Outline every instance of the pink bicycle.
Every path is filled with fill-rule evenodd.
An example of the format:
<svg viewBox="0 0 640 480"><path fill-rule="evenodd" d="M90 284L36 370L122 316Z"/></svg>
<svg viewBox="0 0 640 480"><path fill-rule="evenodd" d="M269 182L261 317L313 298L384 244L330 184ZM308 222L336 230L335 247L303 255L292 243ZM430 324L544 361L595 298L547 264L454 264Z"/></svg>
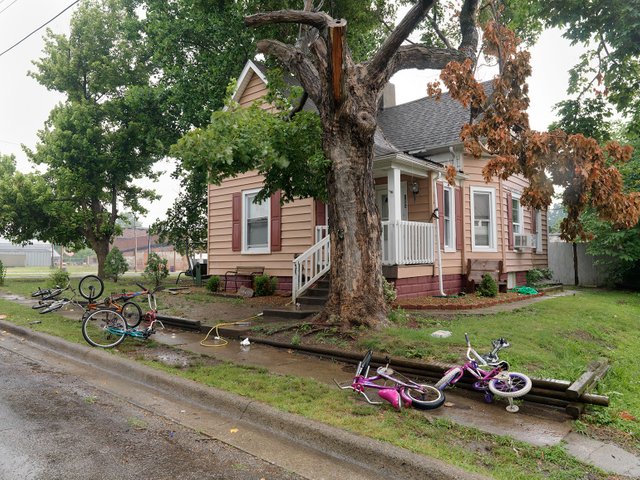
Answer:
<svg viewBox="0 0 640 480"><path fill-rule="evenodd" d="M413 407L417 409L426 410L438 408L445 402L445 396L441 390L429 385L419 384L405 377L400 379L393 375L399 375L390 368L388 360L386 365L378 367L375 375L369 376L370 365L373 353L369 350L363 360L359 362L354 378L350 383L340 383L334 380L340 389L350 389L362 395L369 404L376 405L384 403L372 400L367 394L366 389L376 390L380 398L390 403L394 408L399 410L403 407Z"/></svg>
<svg viewBox="0 0 640 480"><path fill-rule="evenodd" d="M484 392L485 401L489 403L493 401L494 396L508 398L509 404L506 408L508 412L515 413L520 409L513 402L513 398L518 398L524 396L531 390L532 382L530 378L522 373L509 372L509 363L498 358L498 351L511 345L503 338L492 341L493 351L483 356L479 355L472 347L467 332L465 336L467 344L467 357L469 361L463 365L454 367L448 370L440 380L436 383L435 387L442 391L447 387L456 384L467 372L477 380L473 383L474 389ZM479 367L490 367L490 371Z"/></svg>

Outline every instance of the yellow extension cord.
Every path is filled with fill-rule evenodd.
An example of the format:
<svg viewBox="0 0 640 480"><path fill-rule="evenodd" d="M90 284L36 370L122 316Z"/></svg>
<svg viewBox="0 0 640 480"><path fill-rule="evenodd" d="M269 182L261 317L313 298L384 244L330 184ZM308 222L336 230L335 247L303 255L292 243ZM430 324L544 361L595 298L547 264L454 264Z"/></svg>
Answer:
<svg viewBox="0 0 640 480"><path fill-rule="evenodd" d="M219 323L212 327L208 332L205 337L200 343L201 346L208 347L219 347L227 345L228 341L224 338L219 335L218 328L224 326L244 324L253 319L262 316L259 314L245 319L232 322L227 322ZM212 343L207 344L206 342L209 337L214 330L215 332L214 340L218 343L210 344Z"/></svg>

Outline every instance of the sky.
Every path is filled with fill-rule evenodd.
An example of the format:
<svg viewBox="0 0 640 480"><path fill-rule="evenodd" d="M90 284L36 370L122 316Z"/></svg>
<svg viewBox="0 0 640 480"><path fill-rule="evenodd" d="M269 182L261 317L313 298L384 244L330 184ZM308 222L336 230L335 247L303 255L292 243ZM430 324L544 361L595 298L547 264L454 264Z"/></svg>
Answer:
<svg viewBox="0 0 640 480"><path fill-rule="evenodd" d="M51 109L64 98L61 94L49 91L26 74L34 68L31 62L42 56L44 28L7 53L0 55L0 154L14 154L20 171L32 170L21 144L33 149L37 141L37 131L42 129ZM558 30L544 32L536 45L531 49L533 74L529 82L531 103L529 111L531 127L537 130L544 130L554 119L553 105L564 98L568 80L568 68L576 63L581 52L580 47L571 47ZM4 51L55 16L71 4L73 0L0 0L0 53ZM158 218L162 218L179 192L179 186L169 175L173 169L171 160L159 163L157 170L165 172L155 189L162 194L162 200L144 204L150 212L140 220L143 225L148 226ZM397 103L403 103L426 96L426 85L437 77L438 72L430 71L407 70L396 74L392 80L396 87ZM68 33L70 19L75 8L71 8L46 26L56 33ZM485 68L478 71L483 80L488 78L492 73Z"/></svg>

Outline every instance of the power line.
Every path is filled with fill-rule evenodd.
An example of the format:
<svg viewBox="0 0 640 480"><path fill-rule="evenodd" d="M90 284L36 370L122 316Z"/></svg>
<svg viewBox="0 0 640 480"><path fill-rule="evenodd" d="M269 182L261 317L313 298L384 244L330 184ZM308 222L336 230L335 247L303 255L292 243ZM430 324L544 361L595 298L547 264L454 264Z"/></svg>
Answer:
<svg viewBox="0 0 640 480"><path fill-rule="evenodd" d="M42 25L31 32L13 45L7 49L0 53L0 57L7 53L19 45L33 35L43 28L56 19L80 1L81 0L75 0L75 1ZM14 2L18 0L14 0Z"/></svg>
<svg viewBox="0 0 640 480"><path fill-rule="evenodd" d="M0 9L0 14L2 13L9 8L19 0L13 0L13 2L11 3L3 9L1 11ZM1 1L0 3L2 3Z"/></svg>

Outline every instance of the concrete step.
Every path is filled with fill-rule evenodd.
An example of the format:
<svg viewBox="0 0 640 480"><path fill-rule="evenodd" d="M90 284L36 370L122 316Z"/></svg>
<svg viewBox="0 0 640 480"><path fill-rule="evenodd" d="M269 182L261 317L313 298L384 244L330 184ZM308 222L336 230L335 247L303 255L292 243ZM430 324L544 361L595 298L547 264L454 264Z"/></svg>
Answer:
<svg viewBox="0 0 640 480"><path fill-rule="evenodd" d="M298 297L297 302L301 305L310 305L321 306L325 305L326 301L327 301L327 297L322 297L310 296L304 295L306 296Z"/></svg>
<svg viewBox="0 0 640 480"><path fill-rule="evenodd" d="M307 290L304 295L306 296L319 297L328 298L329 290L329 288L318 288L314 287Z"/></svg>
<svg viewBox="0 0 640 480"><path fill-rule="evenodd" d="M315 314L320 310L312 307L304 308L296 308L294 305L289 307L275 308L265 309L263 312L262 318L267 321L276 319L279 320L283 319L286 320L303 319Z"/></svg>

